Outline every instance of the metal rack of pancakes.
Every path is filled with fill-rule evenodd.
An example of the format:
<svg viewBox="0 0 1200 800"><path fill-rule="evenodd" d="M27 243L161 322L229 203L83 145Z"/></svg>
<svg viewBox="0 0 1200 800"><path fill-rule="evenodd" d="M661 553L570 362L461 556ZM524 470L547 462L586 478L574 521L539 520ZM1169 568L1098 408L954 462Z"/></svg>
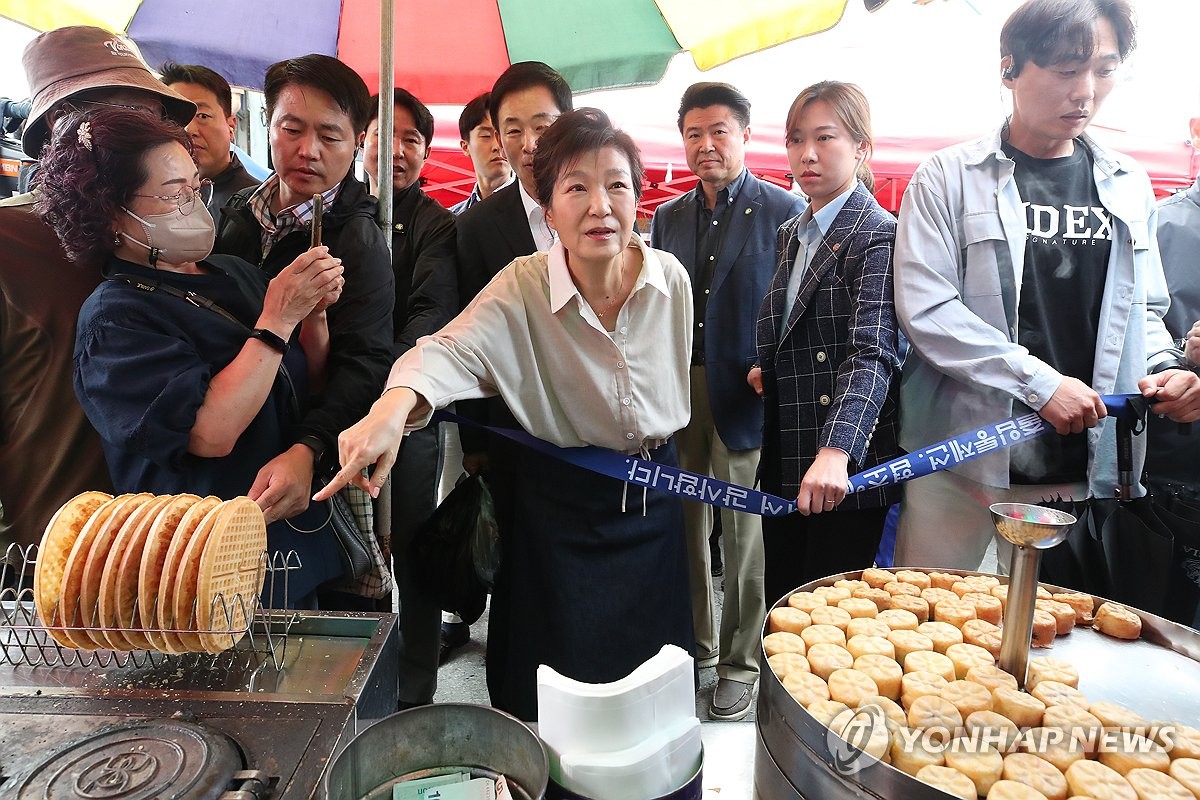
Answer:
<svg viewBox="0 0 1200 800"><path fill-rule="evenodd" d="M999 577L964 571L913 570L851 572L812 582L783 597L768 613L763 640L764 669L758 703L759 740L755 763L756 785L762 796L823 798L901 797L922 800L948 797L1040 800L1084 796L1100 799L1200 798L1200 632L1090 595L1044 585L1037 590L1050 638L1030 663L1025 692L995 665L1000 629L990 622L973 623L960 601L974 594L982 612L976 618L995 617L995 606L983 596L1005 601L1007 586ZM1011 726L1012 744L981 753L962 753L983 730L1007 732ZM861 717L866 706L874 704L886 735L863 737ZM935 730L930 725L948 727L948 744L914 745ZM891 612L891 597L899 598L910 617ZM928 599L928 625L912 599ZM968 629L992 648L969 644ZM1069 626L1061 604L1075 610Z"/></svg>
<svg viewBox="0 0 1200 800"><path fill-rule="evenodd" d="M219 653L233 647L249 629L264 579L263 554L267 547L265 519L257 505L244 496L229 500L185 494L156 496L146 493L113 496L88 491L66 502L49 522L38 549L33 585L34 603L40 622L57 644L73 649L122 651L147 650L176 654L193 651Z"/></svg>

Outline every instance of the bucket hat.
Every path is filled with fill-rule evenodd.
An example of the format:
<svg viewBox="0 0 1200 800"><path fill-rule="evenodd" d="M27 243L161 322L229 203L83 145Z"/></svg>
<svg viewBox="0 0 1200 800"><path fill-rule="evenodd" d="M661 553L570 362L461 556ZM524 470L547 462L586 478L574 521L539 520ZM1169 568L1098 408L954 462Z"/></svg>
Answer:
<svg viewBox="0 0 1200 800"><path fill-rule="evenodd" d="M118 35L93 26L70 26L47 31L30 42L23 53L23 63L32 95L32 107L22 138L25 153L36 158L47 140L49 132L46 114L55 104L85 90L130 88L148 91L160 97L168 116L183 127L195 116L194 104L156 79L131 45Z"/></svg>

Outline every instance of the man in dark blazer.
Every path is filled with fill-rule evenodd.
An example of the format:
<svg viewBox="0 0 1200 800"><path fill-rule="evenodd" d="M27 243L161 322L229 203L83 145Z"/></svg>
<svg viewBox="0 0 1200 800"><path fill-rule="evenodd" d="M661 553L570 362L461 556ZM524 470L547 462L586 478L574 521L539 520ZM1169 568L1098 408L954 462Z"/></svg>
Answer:
<svg viewBox="0 0 1200 800"><path fill-rule="evenodd" d="M498 272L515 258L548 249L555 239L541 211L535 187L532 165L533 153L542 134L561 114L574 108L571 91L565 79L549 66L540 62L522 62L511 66L496 80L489 102L490 113L510 164L516 172L518 179L475 205L458 218L458 253L460 298L465 307Z"/></svg>
<svg viewBox="0 0 1200 800"><path fill-rule="evenodd" d="M457 218L458 281L461 307L466 307L493 277L515 258L550 248L555 239L542 211L533 178L532 159L542 133L563 113L573 109L573 96L567 81L556 71L542 62L519 62L501 73L490 93L488 113L506 155L518 179L471 206ZM516 446L500 437L489 437L477 429L464 425L458 429L463 452L463 469L472 474L490 465L487 474L501 525L508 508L510 465L518 456L512 451ZM505 404L497 398L457 402L456 411L481 423L513 428L518 426ZM444 640L448 646L467 640L466 621L443 626Z"/></svg>
<svg viewBox="0 0 1200 800"><path fill-rule="evenodd" d="M691 276L696 313L691 376L692 421L677 439L682 467L745 486L754 485L762 439L763 403L745 379L756 358L755 331L757 312L774 273L776 232L781 224L805 210L803 199L750 174L744 167L745 144L749 141L749 102L735 87L718 83L697 83L685 90L677 116L688 164L700 180L693 191L662 205L653 216L651 246L676 254ZM761 519L754 515L722 509L725 575L723 614L719 638L715 634L708 534L712 526L711 506L690 501L685 508L698 665L717 667L718 683L708 713L716 719L739 719L748 714L758 673L758 637L765 611Z"/></svg>
<svg viewBox="0 0 1200 800"><path fill-rule="evenodd" d="M573 102L570 87L561 75L543 62L521 62L511 66L497 79L490 96L490 114L507 156L519 179L481 201L457 218L458 283L462 308L467 306L497 273L515 258L550 248L555 238L545 219L537 197L532 167L533 153L542 134L563 112L572 110ZM459 412L480 422L514 427L514 422L501 400L490 399L457 404ZM487 462L488 439L478 431L464 427L460 431L464 455L464 468L473 474Z"/></svg>
<svg viewBox="0 0 1200 800"><path fill-rule="evenodd" d="M434 120L428 108L406 89L394 88L392 185L393 196L391 261L396 286L393 313L393 355L398 357L414 346L418 338L435 333L458 313L455 217L421 189L420 175L427 160L434 132ZM438 474L441 461L438 425L431 425L406 435L394 466L391 484L393 513L391 534L393 569L400 610L399 681L399 707L404 708L433 703L440 653L440 605L421 583L418 566L409 555L413 541L437 507ZM379 96L372 97L373 110L364 145L364 167L374 194L379 193Z"/></svg>

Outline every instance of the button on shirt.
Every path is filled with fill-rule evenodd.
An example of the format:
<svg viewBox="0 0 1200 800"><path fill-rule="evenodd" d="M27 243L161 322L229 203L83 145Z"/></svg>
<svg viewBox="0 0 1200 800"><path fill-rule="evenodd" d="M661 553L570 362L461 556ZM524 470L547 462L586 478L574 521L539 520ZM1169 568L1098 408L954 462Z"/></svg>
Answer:
<svg viewBox="0 0 1200 800"><path fill-rule="evenodd" d="M779 338L782 338L800 287L813 259L833 222L856 187L857 181L847 190L814 213L810 204L802 213L799 221L803 228L803 233L799 238L800 244L804 249L803 258L797 258L790 274L786 290L785 305L786 313L780 315L780 325Z"/></svg>
<svg viewBox="0 0 1200 800"><path fill-rule="evenodd" d="M646 247L635 234L631 241L643 254L643 266L627 301L618 313L615 331L607 332L570 277L562 244L515 260L498 275L457 318L433 336L424 337L395 363L386 387L410 387L436 409L458 400L500 395L525 431L562 447L596 445L627 453L637 451L644 443L653 446L683 428L689 419L689 356L691 348L692 300L688 276L674 255ZM428 414L409 427L414 429L428 423Z"/></svg>
<svg viewBox="0 0 1200 800"><path fill-rule="evenodd" d="M518 182L521 199L535 244L538 251L548 251L558 238L547 222L542 207L526 191L524 186Z"/></svg>
<svg viewBox="0 0 1200 800"><path fill-rule="evenodd" d="M726 233L738 195L745 183L748 171L744 167L737 177L727 186L718 192L713 209L708 210L702 184L698 184L693 191L697 217L696 255L694 293L694 315L696 326L693 336L692 364L699 366L705 363L704 321L716 264L720 257Z"/></svg>

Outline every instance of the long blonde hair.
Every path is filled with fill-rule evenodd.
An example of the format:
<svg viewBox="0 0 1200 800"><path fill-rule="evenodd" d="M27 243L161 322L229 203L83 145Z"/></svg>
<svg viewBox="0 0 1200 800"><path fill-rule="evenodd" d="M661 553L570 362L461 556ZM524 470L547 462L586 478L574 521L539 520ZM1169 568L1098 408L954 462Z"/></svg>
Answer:
<svg viewBox="0 0 1200 800"><path fill-rule="evenodd" d="M792 130L800 113L811 103L820 100L827 102L842 125L857 143L866 143L866 156L857 168L857 176L869 191L874 191L874 177L868 163L873 155L873 142L869 104L862 90L855 84L837 81L821 81L802 90L792 103L787 116L785 136Z"/></svg>

